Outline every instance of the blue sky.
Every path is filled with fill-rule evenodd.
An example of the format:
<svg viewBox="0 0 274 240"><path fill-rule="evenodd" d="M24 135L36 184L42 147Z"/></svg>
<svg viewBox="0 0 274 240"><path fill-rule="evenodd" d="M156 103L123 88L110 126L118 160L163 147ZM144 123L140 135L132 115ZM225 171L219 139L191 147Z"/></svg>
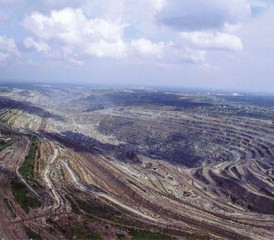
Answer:
<svg viewBox="0 0 274 240"><path fill-rule="evenodd" d="M148 85L178 87L230 89L252 91L263 91L274 92L274 2L269 0L129 0L72 0L68 1L62 0L0 0L0 64L1 74L0 81L22 81L64 83L95 83L140 86Z"/></svg>

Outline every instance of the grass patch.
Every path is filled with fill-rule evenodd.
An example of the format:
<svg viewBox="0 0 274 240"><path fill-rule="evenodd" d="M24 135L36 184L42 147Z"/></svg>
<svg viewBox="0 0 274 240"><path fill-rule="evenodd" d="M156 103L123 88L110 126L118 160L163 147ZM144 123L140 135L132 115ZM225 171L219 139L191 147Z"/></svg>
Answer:
<svg viewBox="0 0 274 240"><path fill-rule="evenodd" d="M96 240L102 240L102 239L98 233L92 232L88 230L82 225L77 224L73 224L71 227L71 228L73 235L73 239L84 239L91 240L89 239Z"/></svg>
<svg viewBox="0 0 274 240"><path fill-rule="evenodd" d="M164 235L160 233L154 233L143 230L130 230L130 235L131 235L133 240L172 240L173 238L169 236Z"/></svg>
<svg viewBox="0 0 274 240"><path fill-rule="evenodd" d="M43 238L38 234L30 229L31 228L25 227L25 232L29 239L38 240L43 240Z"/></svg>
<svg viewBox="0 0 274 240"><path fill-rule="evenodd" d="M0 147L4 146L6 143L2 138L0 141Z"/></svg>
<svg viewBox="0 0 274 240"><path fill-rule="evenodd" d="M85 226L85 224L77 222L71 221L69 225L64 226L61 224L59 224L51 219L46 219L47 223L51 225L51 227L50 229L61 231L64 235L65 239L81 239L86 240L84 239L91 240L102 240L102 239L98 233L88 230Z"/></svg>
<svg viewBox="0 0 274 240"><path fill-rule="evenodd" d="M12 188L12 192L16 200L24 211L27 213L28 213L30 208L36 208L41 206L41 203L31 191L22 183L18 177L12 179L11 184Z"/></svg>
<svg viewBox="0 0 274 240"><path fill-rule="evenodd" d="M1 136L7 139L7 138L11 138L10 139L9 141L5 141L4 139L0 139L0 151L1 151L9 146L14 142L11 137L10 137L6 135L3 135L5 136ZM0 132L1 135L3 133L1 132Z"/></svg>
<svg viewBox="0 0 274 240"><path fill-rule="evenodd" d="M126 238L124 234L116 234L117 240L126 240Z"/></svg>
<svg viewBox="0 0 274 240"><path fill-rule="evenodd" d="M175 230L169 229L158 228L158 230L155 230L155 226L139 221L136 219L133 220L127 217L121 212L117 209L116 209L97 199L84 200L78 196L74 196L78 206L76 206L74 202L71 207L74 208L74 212L77 213L79 212L79 206L83 210L88 214L86 220L89 221L89 219L105 219L112 222L112 224L117 225L121 224L126 225L124 230L127 230L132 237L133 240L137 239L144 240L148 239L151 240L167 240L174 239L172 236L182 237L186 239L208 239L208 236L201 233L182 231ZM145 230L137 230L133 228L139 228ZM122 235L117 239L123 239ZM150 226L154 229L149 230ZM67 199L70 201L71 203L71 199Z"/></svg>
<svg viewBox="0 0 274 240"><path fill-rule="evenodd" d="M78 214L80 212L79 209L78 205L76 203L75 199L70 196L71 195L66 194L66 196L65 196L67 200L68 200L71 205L72 212Z"/></svg>
<svg viewBox="0 0 274 240"><path fill-rule="evenodd" d="M23 163L19 169L20 174L25 178L32 181L35 181L34 172L34 163L36 151L38 150L39 144L39 140L36 136L32 136L30 137L31 143L30 149Z"/></svg>
<svg viewBox="0 0 274 240"><path fill-rule="evenodd" d="M112 207L105 204L96 199L94 199L91 201L84 201L77 198L77 202L82 209L88 213L97 217L110 220L116 222L117 222L121 221L122 213L113 208Z"/></svg>

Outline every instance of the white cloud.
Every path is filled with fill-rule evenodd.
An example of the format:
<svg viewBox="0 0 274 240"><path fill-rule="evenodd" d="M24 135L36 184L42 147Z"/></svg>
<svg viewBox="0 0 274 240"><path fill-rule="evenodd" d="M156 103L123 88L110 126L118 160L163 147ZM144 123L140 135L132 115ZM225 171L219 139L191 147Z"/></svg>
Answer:
<svg viewBox="0 0 274 240"><path fill-rule="evenodd" d="M15 41L13 39L5 37L0 35L0 62L2 62L13 56L20 56L20 54L17 48Z"/></svg>
<svg viewBox="0 0 274 240"><path fill-rule="evenodd" d="M0 52L0 63L3 62L8 58L9 58L10 55L7 53Z"/></svg>
<svg viewBox="0 0 274 240"><path fill-rule="evenodd" d="M251 13L251 9L250 5L247 0L213 0L209 1L199 0L192 1L188 0L168 0L166 5L158 15L158 22L163 25L179 31L195 31L212 30L216 30L221 31L225 24L237 24L247 18Z"/></svg>
<svg viewBox="0 0 274 240"><path fill-rule="evenodd" d="M48 40L60 41L64 44L71 47L77 51L101 57L116 57L124 55L122 35L126 25L118 22L110 22L100 18L89 19L86 17L81 9L66 8L59 11L52 11L49 17L37 12L36 12L24 20L24 27L29 30L41 39Z"/></svg>
<svg viewBox="0 0 274 240"><path fill-rule="evenodd" d="M273 47L274 29L271 23L274 21L274 9L273 0L154 0L69 0L45 0L41 1L13 0L0 0L0 14L1 34L9 37L0 37L0 61L15 64L0 64L2 77L16 74L20 77L25 70L25 77L31 79L40 78L41 73L36 67L30 70L26 67L20 69L21 61L17 61L15 57L20 55L15 42L23 42L25 47L35 50L30 55L26 52L21 52L23 62L34 62L36 66L45 72L44 79L51 71L54 79L63 71L62 79L73 79L72 74L76 79L85 78L89 81L93 73L93 79L132 79L133 74L138 82L142 75L146 80L155 70L155 79L178 79L178 83L185 77L192 84L193 79L202 79L215 86L219 79L227 86L231 86L231 79L235 79L235 87L240 82L247 85L252 81L262 81L257 86L262 88L272 86L274 48ZM160 70L163 66L167 69L181 69L177 72L172 70L163 74ZM37 54L42 54L52 59L37 58ZM29 32L20 29L24 18L24 26ZM85 63L80 72L78 67L70 64L81 65ZM244 50L237 54L233 53L243 48L244 42ZM139 65L142 70L135 70ZM35 77L33 69L38 73ZM162 66L156 69L156 65ZM211 72L210 78L207 72ZM218 70L214 71L215 65Z"/></svg>
<svg viewBox="0 0 274 240"><path fill-rule="evenodd" d="M103 38L107 40L115 40L120 38L123 32L125 26L118 23L108 22L103 19L87 19L82 10L80 9L65 8L65 9L58 11L52 11L49 17L37 12L33 13L30 17L26 18L24 22L24 26L35 34L39 37L45 39L59 39L67 43L72 44L77 44L82 43L83 40L88 40L93 41L97 38Z"/></svg>
<svg viewBox="0 0 274 240"><path fill-rule="evenodd" d="M201 64L205 62L205 60L207 52L204 50L200 50L188 48L186 48L186 50L183 56L183 60L187 62L192 62L194 63Z"/></svg>
<svg viewBox="0 0 274 240"><path fill-rule="evenodd" d="M126 44L120 39L116 41L111 42L101 39L103 40L97 41L88 45L86 50L84 51L87 53L91 55L94 55L98 57L106 57L121 58L126 56Z"/></svg>
<svg viewBox="0 0 274 240"><path fill-rule="evenodd" d="M140 54L145 56L146 55L153 55L157 57L162 57L164 53L165 44L164 42L154 43L153 43L149 40L142 38L134 40L131 41L131 46Z"/></svg>
<svg viewBox="0 0 274 240"><path fill-rule="evenodd" d="M27 48L33 48L37 51L40 52L47 53L51 50L48 44L41 42L37 42L31 38L29 37L27 38L25 38L24 42L24 46Z"/></svg>
<svg viewBox="0 0 274 240"><path fill-rule="evenodd" d="M124 30L127 24L117 21L108 21L102 18L87 18L83 11L79 9L66 8L59 11L52 11L49 16L36 12L25 19L23 24L25 28L29 30L38 37L42 41L35 41L31 38L26 38L24 43L27 48L34 48L38 51L43 52L48 52L51 48L63 52L58 55L64 56L68 61L77 63L70 59L75 59L74 56L86 58L84 55L100 57L123 58L127 57L129 53L134 53L138 56L146 56L159 58L163 56L166 48L171 46L170 42L166 43L162 41L155 43L145 38L139 38L130 40L126 40L124 36ZM156 9L156 10L161 8L165 0L150 0L149 3L151 8ZM52 43L50 46L44 42Z"/></svg>
<svg viewBox="0 0 274 240"><path fill-rule="evenodd" d="M148 4L152 9L156 11L160 11L163 7L166 2L166 0L142 0L141 3Z"/></svg>
<svg viewBox="0 0 274 240"><path fill-rule="evenodd" d="M235 35L219 32L214 32L216 33L210 32L181 32L180 34L182 38L195 47L202 49L217 49L221 50L238 51L242 50L243 46L241 39L235 36Z"/></svg>
<svg viewBox="0 0 274 240"><path fill-rule="evenodd" d="M72 57L68 58L68 60L69 62L74 64L77 65L81 66L84 65L84 61L79 60Z"/></svg>
<svg viewBox="0 0 274 240"><path fill-rule="evenodd" d="M243 46L240 38L232 33L238 28L239 15L244 12L243 8L247 7L245 0L239 0L239 10L236 6L236 0L232 0L232 7L224 1L213 0L213 3L203 3L199 0L207 13L201 17L209 16L211 13L216 17L220 17L216 26L209 21L200 27L213 28L221 26L222 30L218 31L214 30L193 31L198 23L202 20L198 14L197 5L185 0L180 1L170 0L141 0L137 3L132 0L113 0L111 3L106 0L102 0L102 2L94 2L82 1L78 3L73 0L73 5L77 4L77 9L68 7L60 10L53 10L48 14L43 14L39 12L33 12L29 17L25 18L23 23L24 27L35 35L37 40L33 40L33 38L26 38L24 43L27 48L32 48L41 53L45 53L49 56L59 58L63 58L70 62L80 65L85 61L91 57L108 58L148 61L148 62L161 60L167 63L182 62L200 63L205 62L205 58L208 50L213 49L236 51L241 50ZM170 19L172 13L180 13L184 16L189 10L190 14L190 19L194 20L194 25L182 26L188 30L182 32L178 29L174 30L157 26L155 17L159 11L160 17ZM142 11L145 17L140 18ZM64 0L60 6L66 5ZM49 5L52 5L53 1L49 1ZM225 34L223 31L230 32ZM189 9L185 7L189 5ZM187 18L183 20L189 19L187 14ZM223 19L223 12L225 15Z"/></svg>

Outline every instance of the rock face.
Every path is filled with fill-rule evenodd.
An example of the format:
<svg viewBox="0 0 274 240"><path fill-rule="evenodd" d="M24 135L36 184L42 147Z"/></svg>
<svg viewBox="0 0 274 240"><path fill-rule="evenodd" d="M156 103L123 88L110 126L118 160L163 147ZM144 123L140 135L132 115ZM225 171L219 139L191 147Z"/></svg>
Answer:
<svg viewBox="0 0 274 240"><path fill-rule="evenodd" d="M24 89L16 88L0 90L0 127L1 139L0 168L2 189L0 211L0 226L6 226L3 236L9 239L25 238L26 232L30 237L36 234L48 239L92 239L98 237L105 239L130 239L143 235L159 238L213 238L218 237L226 239L271 239L274 234L274 112L272 107L273 97L248 96L239 98L227 96L187 93L172 93L128 90L122 91L82 88L47 88L30 86ZM14 186L23 186L19 196L14 191ZM33 174L18 171L22 165Z"/></svg>

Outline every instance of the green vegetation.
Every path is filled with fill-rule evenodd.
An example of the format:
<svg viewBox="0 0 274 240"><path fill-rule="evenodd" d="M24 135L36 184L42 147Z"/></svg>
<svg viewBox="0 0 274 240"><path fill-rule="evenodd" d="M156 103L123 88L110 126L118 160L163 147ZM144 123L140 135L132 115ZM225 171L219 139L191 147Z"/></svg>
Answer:
<svg viewBox="0 0 274 240"><path fill-rule="evenodd" d="M84 239L91 240L100 240L102 239L99 234L96 233L91 231L86 228L85 224L73 221L73 220L68 224L64 226L65 225L62 225L58 224L51 219L46 219L47 223L51 226L50 230L51 234L53 232L55 232L55 230L61 231L64 235L66 239L77 239L86 240Z"/></svg>
<svg viewBox="0 0 274 240"><path fill-rule="evenodd" d="M10 202L7 198L3 198L3 202L6 208L10 211L11 215L12 218L16 218L16 215L10 203Z"/></svg>
<svg viewBox="0 0 274 240"><path fill-rule="evenodd" d="M168 236L164 235L160 233L154 233L142 230L130 230L130 234L131 234L133 240L171 240L172 238Z"/></svg>
<svg viewBox="0 0 274 240"><path fill-rule="evenodd" d="M34 164L36 151L38 150L39 143L39 139L36 137L35 136L31 136L30 138L31 142L30 150L29 150L28 154L25 159L19 170L20 174L27 179L33 181L35 181L34 172Z"/></svg>
<svg viewBox="0 0 274 240"><path fill-rule="evenodd" d="M124 234L116 234L117 240L125 240L126 239Z"/></svg>
<svg viewBox="0 0 274 240"><path fill-rule="evenodd" d="M4 144L0 143L0 151L1 151L9 146L14 142L12 141L9 142Z"/></svg>
<svg viewBox="0 0 274 240"><path fill-rule="evenodd" d="M4 140L0 140L0 147L4 146L6 143Z"/></svg>
<svg viewBox="0 0 274 240"><path fill-rule="evenodd" d="M108 205L103 203L96 199L94 199L91 201L84 201L78 198L77 197L77 202L82 209L88 213L89 213L94 216L105 219L107 219L114 222L121 222L122 218L122 213L119 211Z"/></svg>
<svg viewBox="0 0 274 240"><path fill-rule="evenodd" d="M96 233L90 231L86 229L83 225L77 224L73 224L71 225L71 229L73 232L73 239L83 239L91 240L89 239L96 240L101 240L102 238Z"/></svg>
<svg viewBox="0 0 274 240"><path fill-rule="evenodd" d="M11 132L6 131L1 129L0 133L1 137L0 142L0 151L1 151L5 148L9 146L13 143L12 136Z"/></svg>
<svg viewBox="0 0 274 240"><path fill-rule="evenodd" d="M29 239L38 240L43 240L43 238L35 232L30 229L31 228L25 227L25 231Z"/></svg>
<svg viewBox="0 0 274 240"><path fill-rule="evenodd" d="M80 208L84 210L88 214L86 217L88 222L90 219L107 219L105 220L110 221L115 225L124 224L128 226L127 229L132 236L132 239L137 239L135 240L141 239L147 240L145 239L154 240L169 240L173 238L160 232L164 229L159 229L159 233L155 233L148 230L137 230L131 229L134 227L145 228L148 226L142 222L135 219L134 221L131 219L126 217L123 213L116 209L102 202L97 199L93 199L89 201L83 200L75 195L75 199ZM207 236L202 234L186 232L184 231L179 231L166 229L166 234L169 234L173 236L179 236L183 237L187 239L207 239ZM78 208L69 196L70 202L73 202L72 206L73 212L78 213ZM117 239L123 239L122 235Z"/></svg>
<svg viewBox="0 0 274 240"><path fill-rule="evenodd" d="M79 213L79 207L77 206L74 198L67 194L65 195L67 196L65 196L68 201L70 202L72 211L74 213Z"/></svg>
<svg viewBox="0 0 274 240"><path fill-rule="evenodd" d="M21 182L19 178L15 177L17 178L12 179L11 184L12 188L12 192L16 200L25 212L27 213L29 212L29 208L36 208L41 206L41 204L40 202L32 192Z"/></svg>
<svg viewBox="0 0 274 240"><path fill-rule="evenodd" d="M136 226L138 223L138 227L143 228L141 227L145 227L144 223L140 221L131 219L121 212L118 207L115 207L115 208L108 204L97 199L87 200L82 200L82 198L76 197L75 199L80 208L86 212L88 216L93 218L96 219L107 219L105 220L110 221L114 224L123 224L131 226ZM72 207L77 209L77 206L73 203Z"/></svg>

